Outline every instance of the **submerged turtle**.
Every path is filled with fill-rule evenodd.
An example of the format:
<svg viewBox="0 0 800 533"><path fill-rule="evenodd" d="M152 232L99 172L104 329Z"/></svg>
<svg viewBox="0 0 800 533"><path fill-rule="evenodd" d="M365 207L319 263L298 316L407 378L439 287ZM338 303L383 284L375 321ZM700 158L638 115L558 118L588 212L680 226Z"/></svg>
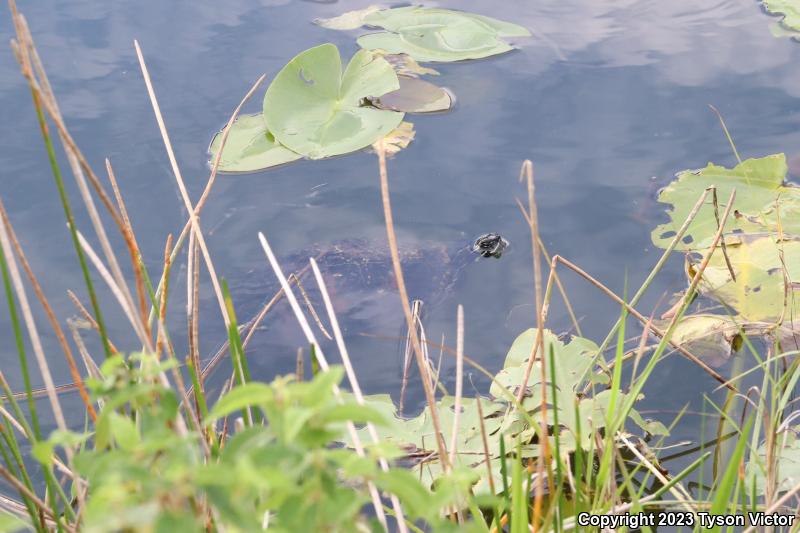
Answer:
<svg viewBox="0 0 800 533"><path fill-rule="evenodd" d="M382 313L383 303L395 314L400 308L394 303L384 302L384 298L396 298L397 290L390 250L385 242L372 242L356 239L338 241L327 245L315 245L303 251L279 259L286 274L302 272L308 264L310 256L317 261L338 312L344 312L350 320L360 319L372 321ZM429 306L435 304L450 293L463 269L473 262L501 256L509 243L500 234L488 233L477 238L474 242L451 251L442 243L423 243L413 247L404 246L398 250L409 298L422 300ZM246 304L247 294L259 295L258 301L271 297L279 288L271 271L261 266L261 280L249 276L244 284L234 284L234 299ZM306 275L301 282L305 292L314 307L320 310L321 298L312 277Z"/></svg>

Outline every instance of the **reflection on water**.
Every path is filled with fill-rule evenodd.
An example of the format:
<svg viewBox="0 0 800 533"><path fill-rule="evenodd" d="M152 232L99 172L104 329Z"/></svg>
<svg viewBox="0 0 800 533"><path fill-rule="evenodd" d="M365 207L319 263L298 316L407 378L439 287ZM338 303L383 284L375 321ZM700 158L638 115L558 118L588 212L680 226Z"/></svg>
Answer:
<svg viewBox="0 0 800 533"><path fill-rule="evenodd" d="M543 237L548 250L576 262L619 293L640 283L661 252L649 244L650 229L662 219L654 191L678 170L735 161L708 103L721 109L743 156L799 152L800 43L770 36L770 22L756 1L558 0L497 3L475 0L438 2L527 25L536 34L518 51L484 61L441 65L437 82L452 89L459 99L457 109L446 115L413 117L418 136L412 146L389 163L391 190L401 248L431 241L450 251L482 233L499 232L513 243L501 260L472 263L452 290L426 309L429 339L453 341L456 303L466 305L466 353L494 371L517 332L533 324L531 260L526 227L514 199L525 194L515 178L523 158L534 160ZM133 51L133 38L141 42L180 165L194 199L198 197L207 177L205 148L253 81L263 72L273 75L297 52L326 41L335 42L346 56L355 52L354 34L315 27L310 20L368 6L370 0L329 2L234 0L226 3L69 1L40 3L24 7L66 118L88 158L99 170L108 156L114 167L150 268L157 271L167 233L178 231L186 218L149 105ZM231 279L237 308L244 318L268 296L258 282L269 275L255 235L263 230L283 259L315 245L348 239L381 242L385 239L375 156L363 153L324 161L302 162L262 174L220 177L201 218L220 274ZM0 91L5 115L0 153L4 171L0 191L27 251L60 318L74 314L64 290L82 286L37 132L29 96L7 47L0 55ZM366 391L399 393L397 356L403 319L395 297L349 319L348 342ZM282 305L253 339L250 364L263 379L292 370L301 335ZM663 376L646 391L653 406L669 410L700 399L715 383L684 361L673 357L661 366ZM586 283L565 274L565 282L585 335L601 339L619 310ZM645 314L683 286L680 257L674 257L640 306ZM225 335L206 279L201 319L203 352L211 355ZM184 260L174 269L171 329L183 331ZM135 346L119 311L107 306L112 337L118 345ZM17 389L21 386L14 353L6 346L0 354L4 371ZM44 337L58 381L69 380L53 337ZM562 304L553 305L550 326L558 332L572 328ZM0 17L0 35L6 43L12 32L8 17ZM484 378L473 372L468 382L485 391ZM345 303L358 294L346 290L338 295ZM260 109L259 94L245 111ZM2 314L0 328L9 332L8 317ZM675 437L693 430L691 420ZM445 361L445 385L453 382Z"/></svg>

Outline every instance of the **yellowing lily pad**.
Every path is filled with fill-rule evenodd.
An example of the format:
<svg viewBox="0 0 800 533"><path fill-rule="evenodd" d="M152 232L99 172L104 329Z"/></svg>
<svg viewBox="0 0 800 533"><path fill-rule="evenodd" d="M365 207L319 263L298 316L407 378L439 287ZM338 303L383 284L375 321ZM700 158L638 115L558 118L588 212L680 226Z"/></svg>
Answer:
<svg viewBox="0 0 800 533"><path fill-rule="evenodd" d="M324 44L305 51L294 58L280 71L270 85L264 98L264 115L267 128L281 144L302 155L315 159L348 153L368 146L397 127L402 120L404 114L363 105L366 98L375 98L400 88L397 76L391 65L382 58L364 50L357 52L343 72L339 51L334 44Z"/></svg>
<svg viewBox="0 0 800 533"><path fill-rule="evenodd" d="M751 235L742 238L740 243L727 246L727 253L737 280L732 279L721 250L716 250L703 274L700 291L717 300L736 311L743 320L750 322L776 322L782 315L787 322L797 317L800 310L800 294L795 295L792 282L800 279L800 241L796 240L777 241L772 235ZM784 314L784 292L787 296L786 311ZM785 265L786 281L782 264ZM780 250L784 256L781 262Z"/></svg>
<svg viewBox="0 0 800 533"><path fill-rule="evenodd" d="M767 11L773 14L779 15L783 15L781 22L785 27L795 31L800 31L800 1L796 0L763 0L763 4Z"/></svg>
<svg viewBox="0 0 800 533"><path fill-rule="evenodd" d="M234 122L229 131L218 168L219 172L229 173L258 171L291 162L300 159L301 155L281 145L267 129L262 114L240 115ZM221 144L222 136L222 130L214 136L209 147L210 163L212 165Z"/></svg>
<svg viewBox="0 0 800 533"><path fill-rule="evenodd" d="M779 217L783 233L800 235L800 217L791 215L800 212L800 189L783 185L788 170L784 153L756 159L749 159L731 169L709 163L705 168L693 171L684 171L678 174L676 179L660 192L658 201L672 206L668 213L671 220L656 227L652 234L654 244L663 248L668 247L677 231L683 224L697 200L706 188L716 185L720 215L726 207L725 203L734 187L737 192L733 212L726 225L726 235L735 237L735 233L777 233ZM690 225L684 239L676 247L680 250L700 250L709 247L718 228L710 194L705 204Z"/></svg>
<svg viewBox="0 0 800 533"><path fill-rule="evenodd" d="M358 40L358 44L365 49L380 49L392 53L405 53L420 61L435 61L444 62L483 58L510 51L515 48L501 38L506 37L526 37L531 35L527 29L521 26L491 18L464 12L437 8L410 6L370 12L363 17L364 24L382 28L386 31L363 35Z"/></svg>

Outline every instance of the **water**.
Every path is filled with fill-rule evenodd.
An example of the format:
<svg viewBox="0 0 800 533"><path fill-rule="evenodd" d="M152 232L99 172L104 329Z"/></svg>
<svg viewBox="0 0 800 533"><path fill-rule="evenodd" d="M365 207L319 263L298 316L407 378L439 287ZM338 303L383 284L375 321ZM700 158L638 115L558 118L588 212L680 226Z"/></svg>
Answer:
<svg viewBox="0 0 800 533"><path fill-rule="evenodd" d="M466 354L496 372L514 336L534 323L530 239L514 199L526 195L516 176L525 157L534 160L542 235L549 252L569 258L620 294L639 285L662 252L651 245L648 233L665 216L654 200L657 189L681 169L735 161L709 103L722 111L743 157L784 151L793 156L800 148L800 44L770 35L771 20L754 0L596 2L587 0L494 3L471 0L439 4L491 15L531 27L537 36L515 52L483 61L440 65L438 82L456 93L459 106L450 114L411 118L418 130L415 143L389 163L393 210L401 248L435 242L452 251L489 230L503 234L512 244L501 260L480 261L465 269L453 292L427 311L428 337L454 344L456 303L466 306ZM366 6L370 2L239 1L202 5L192 2L94 2L39 2L24 8L66 119L78 144L98 172L107 156L114 165L142 250L155 273L167 234L180 232L186 216L151 110L134 53L133 38L140 41L191 198L197 200L208 177L205 148L258 75L276 73L294 54L322 42L334 42L346 57L356 51L354 34L318 28L309 21ZM244 320L268 295L251 281L267 277L267 267L255 235L263 230L282 258L314 245L349 238L379 241L385 238L375 155L360 153L324 161L302 162L265 173L220 177L201 216L218 273L232 280L237 309ZM70 287L87 301L34 118L29 94L8 47L0 55L0 95L3 105L0 195L59 318L76 314L64 292ZM398 340L404 323L397 298L389 295L375 313L359 315L345 306L343 315L352 357L366 392L399 394ZM688 402L695 408L716 383L686 361L673 355L649 384L643 408L662 409L661 420ZM258 379L293 370L301 335L283 308L253 340L250 360ZM563 280L587 336L600 341L620 309L586 282L566 272ZM674 256L638 307L644 314L667 307L665 296L684 289L681 257ZM206 273L202 285L202 354L212 354L225 336ZM178 333L184 329L185 259L174 268L171 328ZM69 382L67 368L42 315L36 314L57 383ZM137 347L120 313L110 304L105 306L111 337L119 346ZM11 341L0 350L1 367L15 389L23 387ZM554 304L548 325L557 332L572 328L562 304ZM672 438L696 438L698 421L689 416ZM486 381L471 371L465 394L486 390ZM0 36L5 43L13 34L8 16L0 17ZM445 360L445 385L453 385L452 364ZM1 314L0 329L10 339L8 316ZM76 222L89 235L90 223L81 213ZM78 193L70 177L67 190L77 206ZM99 344L87 333L88 347L99 355ZM263 89L245 110L258 110ZM411 390L412 401L421 406L420 390Z"/></svg>

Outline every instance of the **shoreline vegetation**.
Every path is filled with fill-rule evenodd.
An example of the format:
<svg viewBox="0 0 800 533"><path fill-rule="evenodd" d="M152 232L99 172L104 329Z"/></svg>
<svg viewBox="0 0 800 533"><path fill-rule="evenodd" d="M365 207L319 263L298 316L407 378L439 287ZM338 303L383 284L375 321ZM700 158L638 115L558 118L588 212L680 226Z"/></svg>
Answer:
<svg viewBox="0 0 800 533"><path fill-rule="evenodd" d="M88 329L57 318L37 280L46 266L31 264L0 201L0 269L25 391L13 391L0 371L0 479L0 531L389 531L562 532L616 528L707 530L740 527L748 531L794 530L800 484L795 395L800 374L793 330L792 276L796 221L780 213L792 213L800 190L786 183L786 161L782 154L742 161L720 116L738 164L733 170L715 165L680 173L658 198L670 207L670 221L653 231L653 241L664 253L633 296L616 294L569 259L548 253L541 240L533 162L525 161L520 170L520 214L529 230L536 324L514 339L501 369L484 369L464 353L464 307L457 306L455 347L428 342L406 288L392 213L388 157L397 151L396 129L404 111L381 109L348 73L359 71L384 92L399 87L391 62L362 49L344 71L333 72L338 94L354 115L375 126L378 137L329 138L328 126L309 110L307 137L287 137L299 127L291 113L267 106L268 99L298 97L304 87L285 92L278 83L266 91L264 117L237 123L262 140L257 157L278 149L280 162L342 154L368 147L373 149L392 266L408 332L407 354L425 393L426 408L415 417L402 417L389 395L364 396L320 269L314 258L298 272L284 272L264 232L256 239L282 288L254 316L242 322L205 243L201 215L218 175L243 106L262 86L265 75L255 82L213 142L210 173L201 197L194 203L186 189L141 47L134 43L144 82L188 219L176 238L168 235L161 269L147 269L110 161L105 161L105 175L96 174L69 133L25 20L9 0L16 36L11 45L28 85L88 301L69 293ZM433 17L476 32L477 52L424 49L423 60L439 61L480 57L512 49L501 37L523 35L519 27L486 17L438 9L370 9L326 21L345 30L367 23L385 29L357 41L397 47L396 53L412 52L430 41L413 41L406 16ZM665 357L677 352L715 380L728 396L721 406L705 398L702 435L676 453L669 433L689 411L685 408L671 421L647 419L636 407ZM250 374L249 340L277 302L287 299L311 349L312 372L302 369L266 384ZM620 318L599 344L583 336L559 276L566 269L596 288L620 307ZM687 287L662 317L646 316L635 307L674 252L686 252ZM228 340L205 365L200 356L198 307L201 277L208 275ZM69 425L48 363L62 354L45 353L41 339L45 332L56 337L83 407L82 428ZM556 289L575 323L575 334L564 338L547 329L547 314ZM104 311L118 305L137 340L137 346L119 346L109 335ZM186 258L186 306L167 309L172 265ZM456 361L455 392L444 392L428 349L439 350ZM229 357L233 370L218 398L208 397L205 381L218 362ZM491 379L491 389L467 398L463 386L465 364ZM317 312L305 312L299 279L318 286L325 306ZM298 55L282 73L317 57L339 58L338 51L324 44ZM61 145L81 198L68 198L56 145ZM73 217L77 209L85 209L100 250L94 250ZM737 357L732 376L722 376L708 360ZM185 313L186 331L169 330L166 313ZM42 431L43 410L54 417L57 429L47 436ZM321 333L334 339L336 352L324 353L317 337ZM45 385L41 394L31 387L33 372L40 373ZM698 309L699 300L714 301L722 312ZM113 299L100 301L96 284L108 286ZM101 353L90 353L86 338L98 338ZM172 342L180 336L189 352L177 353ZM33 308L42 307L48 323L36 322ZM123 238L124 249L113 248L110 236ZM632 349L626 334L636 320ZM761 384L742 389L745 377ZM687 467L671 466L680 457Z"/></svg>

